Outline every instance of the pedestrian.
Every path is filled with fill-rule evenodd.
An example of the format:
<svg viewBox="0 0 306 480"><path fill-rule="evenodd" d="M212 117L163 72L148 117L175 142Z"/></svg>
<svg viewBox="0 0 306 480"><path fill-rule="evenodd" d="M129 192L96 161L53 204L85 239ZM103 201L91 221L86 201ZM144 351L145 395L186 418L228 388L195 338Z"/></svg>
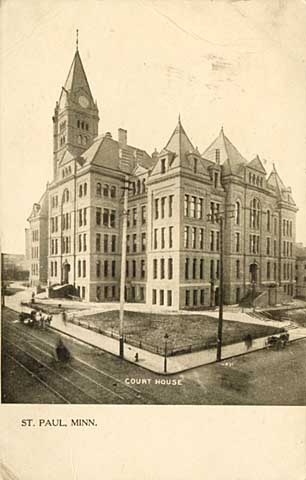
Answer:
<svg viewBox="0 0 306 480"><path fill-rule="evenodd" d="M248 351L252 346L253 340L251 334L247 334L245 337L245 344Z"/></svg>
<svg viewBox="0 0 306 480"><path fill-rule="evenodd" d="M31 297L31 303L35 303L35 293L33 290Z"/></svg>
<svg viewBox="0 0 306 480"><path fill-rule="evenodd" d="M67 314L65 310L63 310L62 315L62 319L65 326L67 326Z"/></svg>

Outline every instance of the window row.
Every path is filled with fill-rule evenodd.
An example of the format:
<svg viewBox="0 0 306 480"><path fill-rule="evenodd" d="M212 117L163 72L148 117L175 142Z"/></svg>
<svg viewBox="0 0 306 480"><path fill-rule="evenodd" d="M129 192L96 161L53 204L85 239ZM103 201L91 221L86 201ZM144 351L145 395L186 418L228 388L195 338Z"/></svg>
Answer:
<svg viewBox="0 0 306 480"><path fill-rule="evenodd" d="M57 262L55 261L51 261L50 264L50 276L53 277L57 277Z"/></svg>
<svg viewBox="0 0 306 480"><path fill-rule="evenodd" d="M66 230L71 228L71 215L70 213L66 213L62 215L62 230Z"/></svg>
<svg viewBox="0 0 306 480"><path fill-rule="evenodd" d="M103 234L103 252L105 253L112 252L110 253L114 253L116 252L116 248L117 238L115 234L111 236L107 234ZM96 235L96 252L98 252L98 253L102 251L101 246L102 248L101 242L102 236L99 232Z"/></svg>
<svg viewBox="0 0 306 480"><path fill-rule="evenodd" d="M54 208L58 207L58 195L55 195L51 197L51 204L52 208Z"/></svg>
<svg viewBox="0 0 306 480"><path fill-rule="evenodd" d="M205 290L203 289L195 289L191 290L187 289L185 291L185 305L187 306L191 306L191 298L192 300L192 305L195 306L200 305L204 305L205 303Z"/></svg>
<svg viewBox="0 0 306 480"><path fill-rule="evenodd" d="M166 264L167 266L167 278L172 280L173 276L173 259L168 257L167 261L163 258L160 259L153 259L153 278L155 279L159 278L161 279L165 279L166 277ZM158 263L159 265L159 273L158 270Z"/></svg>
<svg viewBox="0 0 306 480"><path fill-rule="evenodd" d="M78 260L78 277L86 277L86 260Z"/></svg>
<svg viewBox="0 0 306 480"><path fill-rule="evenodd" d="M135 252L139 251L143 252L146 251L146 234L144 231L141 235L141 243L140 248L141 249L137 248L137 234L129 235L127 235L126 240L126 252L128 253L132 252L133 253L137 253ZM132 245L130 245L130 239L132 239Z"/></svg>
<svg viewBox="0 0 306 480"><path fill-rule="evenodd" d="M200 249L204 249L204 229L202 228L191 227L189 226L185 226L184 229L184 248Z"/></svg>
<svg viewBox="0 0 306 480"><path fill-rule="evenodd" d="M103 287L104 299L105 300L114 300L116 297L116 292L117 290L115 285L110 286L108 285L107 285ZM102 286L99 286L99 284L96 288L96 300L99 301L102 299Z"/></svg>
<svg viewBox="0 0 306 480"><path fill-rule="evenodd" d="M146 193L146 179L144 178L143 177L142 182L139 178L137 181L134 181L130 182L130 188L129 186L130 195L134 195L133 196L137 194Z"/></svg>
<svg viewBox="0 0 306 480"><path fill-rule="evenodd" d="M79 190L79 197L82 197L87 195L87 183L85 182L86 183L79 184L78 188Z"/></svg>
<svg viewBox="0 0 306 480"><path fill-rule="evenodd" d="M104 260L103 265L103 274L104 278L108 278L110 275L113 279L116 275L116 261L114 260L110 261L106 260ZM102 263L99 259L96 262L96 277L99 278L102 276Z"/></svg>
<svg viewBox="0 0 306 480"><path fill-rule="evenodd" d="M78 119L77 122L77 127L87 131L89 130L89 124L87 122L81 121Z"/></svg>
<svg viewBox="0 0 306 480"><path fill-rule="evenodd" d="M127 212L127 227L134 226L132 227L137 226L138 214L138 208L136 207L131 208L133 209L128 209ZM146 206L144 205L140 207L140 219L141 225L144 225L146 222ZM131 215L132 212L132 217Z"/></svg>
<svg viewBox="0 0 306 480"><path fill-rule="evenodd" d="M160 248L162 249L166 248L166 230L167 232L167 242L168 248L172 248L173 246L173 234L174 228L175 227L172 226L168 227L163 227L159 229L155 228L153 232L153 248L156 249Z"/></svg>
<svg viewBox="0 0 306 480"><path fill-rule="evenodd" d="M161 289L159 290L153 289L152 292L152 304L155 305L159 302L159 305L164 306L162 305L172 306L172 290L165 290Z"/></svg>
<svg viewBox="0 0 306 480"><path fill-rule="evenodd" d="M260 237L261 236L252 234L253 235L249 235L249 253L258 254L260 250Z"/></svg>
<svg viewBox="0 0 306 480"><path fill-rule="evenodd" d="M107 227L114 228L116 227L116 210L109 210L108 208L104 208L103 211L103 219L102 216L102 209L98 207L97 209L96 207L96 223L97 227L102 225Z"/></svg>
<svg viewBox="0 0 306 480"><path fill-rule="evenodd" d="M290 219L290 221L283 219L282 226L283 224L283 236L288 236L292 237L293 229L293 223Z"/></svg>
<svg viewBox="0 0 306 480"><path fill-rule="evenodd" d="M85 233L83 234L79 234L78 237L78 252L86 252L87 250L87 234Z"/></svg>
<svg viewBox="0 0 306 480"><path fill-rule="evenodd" d="M78 210L78 222L79 226L86 226L87 224L87 208L83 208Z"/></svg>
<svg viewBox="0 0 306 480"><path fill-rule="evenodd" d="M34 275L39 275L39 265L36 263L32 264L31 265L31 274Z"/></svg>
<svg viewBox="0 0 306 480"><path fill-rule="evenodd" d="M58 239L51 239L51 246L50 244L51 255L56 254L58 254Z"/></svg>
<svg viewBox="0 0 306 480"><path fill-rule="evenodd" d="M217 222L219 221L220 211L220 204L221 203L212 201L210 203L209 220L213 223Z"/></svg>
<svg viewBox="0 0 306 480"><path fill-rule="evenodd" d="M62 177L65 178L67 176L71 175L72 171L72 167L70 166L63 168L62 171Z"/></svg>
<svg viewBox="0 0 306 480"><path fill-rule="evenodd" d="M191 196L187 194L185 194L184 199L184 216L192 218L201 219L203 218L203 212L204 200L203 198L199 198L195 196Z"/></svg>
<svg viewBox="0 0 306 480"><path fill-rule="evenodd" d="M77 138L77 142L79 145L83 145L83 146L87 145L88 141L89 141L89 137L82 135L78 135Z"/></svg>
<svg viewBox="0 0 306 480"><path fill-rule="evenodd" d="M253 173L249 172L249 183L253 185L260 186L262 189L263 185L263 177L256 175Z"/></svg>
<svg viewBox="0 0 306 480"><path fill-rule="evenodd" d="M58 217L51 217L50 220L50 227L51 233L58 232Z"/></svg>
<svg viewBox="0 0 306 480"><path fill-rule="evenodd" d="M194 279L204 279L204 259L199 259L195 258L191 259L189 258L185 258L185 269L184 267L185 273L185 279L187 280L191 278Z"/></svg>
<svg viewBox="0 0 306 480"><path fill-rule="evenodd" d="M107 184L103 184L103 185L99 182L97 182L96 185L96 196L98 197L102 197L102 195L106 198L116 198L117 193L117 189L116 186Z"/></svg>
<svg viewBox="0 0 306 480"><path fill-rule="evenodd" d="M71 253L71 237L66 236L62 238L62 253L64 254Z"/></svg>
<svg viewBox="0 0 306 480"><path fill-rule="evenodd" d="M169 195L171 196L166 196L159 198L155 198L154 201L154 216L155 220L156 220L160 218L162 219L166 217L166 213L168 217L172 217L173 213L173 209L174 195Z"/></svg>
<svg viewBox="0 0 306 480"><path fill-rule="evenodd" d="M284 241L283 242L283 256L291 257L293 253L293 246L292 242Z"/></svg>
<svg viewBox="0 0 306 480"><path fill-rule="evenodd" d="M126 277L136 278L137 276L137 263L136 259L131 261L127 260L126 263ZM146 264L144 259L141 259L140 262L139 276L141 279L145 279L146 273Z"/></svg>
<svg viewBox="0 0 306 480"><path fill-rule="evenodd" d="M283 279L286 280L292 280L293 278L293 264L291 263L284 263L283 266Z"/></svg>

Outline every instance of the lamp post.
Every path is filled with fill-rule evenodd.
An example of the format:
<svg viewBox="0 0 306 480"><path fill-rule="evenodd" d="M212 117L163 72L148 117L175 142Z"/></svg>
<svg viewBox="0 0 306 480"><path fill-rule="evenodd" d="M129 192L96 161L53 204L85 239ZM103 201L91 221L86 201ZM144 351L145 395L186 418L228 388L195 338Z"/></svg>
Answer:
<svg viewBox="0 0 306 480"><path fill-rule="evenodd" d="M223 265L224 261L224 242L223 238L224 230L223 232L224 226L224 220L222 215L219 215L220 233L220 268L219 291L219 314L218 321L217 344L217 355L216 360L221 362L222 350L222 344L223 322L223 313L224 291Z"/></svg>
<svg viewBox="0 0 306 480"><path fill-rule="evenodd" d="M121 265L120 291L120 303L119 326L119 354L121 358L124 358L124 314L125 292L126 270L126 242L127 220L128 192L129 188L129 183L127 175L125 178L123 190L124 190L124 196L123 217L122 240Z"/></svg>
<svg viewBox="0 0 306 480"><path fill-rule="evenodd" d="M164 373L167 373L167 341L169 337L167 333L166 333L164 337L165 342L164 357Z"/></svg>

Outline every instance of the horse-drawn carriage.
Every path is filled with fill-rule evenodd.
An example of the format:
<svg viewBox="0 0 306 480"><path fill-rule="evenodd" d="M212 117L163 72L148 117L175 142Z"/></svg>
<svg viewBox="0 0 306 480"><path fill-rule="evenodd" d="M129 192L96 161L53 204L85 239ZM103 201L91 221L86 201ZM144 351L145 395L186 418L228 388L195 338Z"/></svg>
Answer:
<svg viewBox="0 0 306 480"><path fill-rule="evenodd" d="M52 316L35 310L30 310L32 311L25 311L21 312L19 316L20 322L27 325L31 327L44 328L50 326L52 320Z"/></svg>
<svg viewBox="0 0 306 480"><path fill-rule="evenodd" d="M267 338L266 343L266 347L269 348L273 348L277 349L277 350L285 347L289 341L289 333L287 332L285 332L278 336L271 336Z"/></svg>

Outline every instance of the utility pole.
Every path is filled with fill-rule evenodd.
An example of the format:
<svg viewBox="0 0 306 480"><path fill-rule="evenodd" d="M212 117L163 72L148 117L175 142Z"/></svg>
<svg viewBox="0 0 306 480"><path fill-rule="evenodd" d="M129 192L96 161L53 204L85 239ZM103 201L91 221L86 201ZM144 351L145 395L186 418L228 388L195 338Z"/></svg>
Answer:
<svg viewBox="0 0 306 480"><path fill-rule="evenodd" d="M224 219L221 213L218 218L220 226L220 269L219 292L219 313L218 322L217 345L217 359L216 357L217 362L221 361L222 351L222 344L223 322L223 313L224 291L224 277L223 273L224 267L223 269L224 259Z"/></svg>
<svg viewBox="0 0 306 480"><path fill-rule="evenodd" d="M126 243L127 221L128 193L129 189L129 183L127 175L124 181L124 188L123 186L124 194L123 216L122 239L121 266L120 292L120 305L119 328L119 354L121 358L124 358L124 314L125 292L126 268Z"/></svg>

